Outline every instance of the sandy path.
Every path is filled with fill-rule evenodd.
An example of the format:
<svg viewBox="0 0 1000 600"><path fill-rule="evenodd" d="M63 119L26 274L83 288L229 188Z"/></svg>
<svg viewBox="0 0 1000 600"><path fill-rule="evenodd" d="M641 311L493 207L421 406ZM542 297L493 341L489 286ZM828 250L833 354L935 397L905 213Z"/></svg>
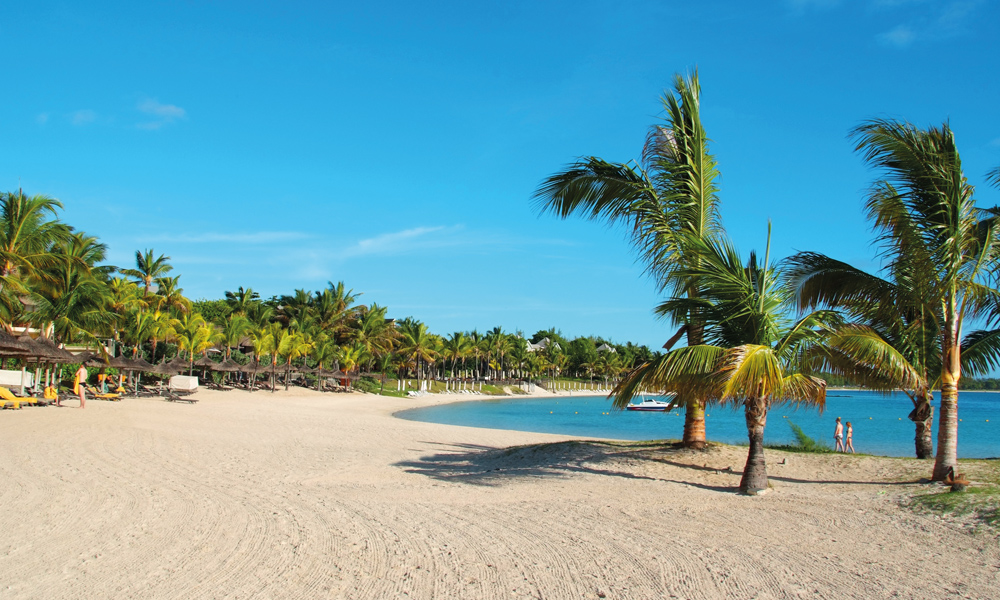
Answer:
<svg viewBox="0 0 1000 600"><path fill-rule="evenodd" d="M897 498L910 487L886 482L913 462L882 459L792 455L787 466L771 465L775 493L757 499L733 495L739 476L719 470L743 465L739 448L702 453L638 452L587 445L503 451L513 445L562 440L559 436L464 428L403 421L390 416L394 410L440 399L385 399L369 396L200 392L201 402L189 407L155 399L89 403L87 410L40 408L0 413L0 598L743 598L998 597L1000 557L995 539L899 509Z"/></svg>

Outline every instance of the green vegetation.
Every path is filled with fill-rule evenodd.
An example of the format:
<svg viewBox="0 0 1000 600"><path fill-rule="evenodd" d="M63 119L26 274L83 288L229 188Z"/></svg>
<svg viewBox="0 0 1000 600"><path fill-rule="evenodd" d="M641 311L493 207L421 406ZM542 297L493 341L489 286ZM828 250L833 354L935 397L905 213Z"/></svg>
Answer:
<svg viewBox="0 0 1000 600"><path fill-rule="evenodd" d="M789 420L788 423L796 439L796 443L791 445L768 445L769 448L793 452L806 453L818 453L822 454L829 453L833 453L833 449L827 444L818 441L810 437L803 431L801 427Z"/></svg>

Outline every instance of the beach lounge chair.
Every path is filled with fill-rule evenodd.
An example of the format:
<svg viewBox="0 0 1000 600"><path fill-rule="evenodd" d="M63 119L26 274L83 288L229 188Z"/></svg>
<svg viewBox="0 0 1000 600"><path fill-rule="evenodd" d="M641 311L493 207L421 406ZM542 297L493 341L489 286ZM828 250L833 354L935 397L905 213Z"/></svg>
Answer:
<svg viewBox="0 0 1000 600"><path fill-rule="evenodd" d="M15 396L8 388L0 387L0 407L4 408L19 409L21 408L21 403L26 399Z"/></svg>
<svg viewBox="0 0 1000 600"><path fill-rule="evenodd" d="M112 401L121 401L121 394L117 393L103 393L98 390L92 386L88 385L86 389L88 393L97 399Z"/></svg>

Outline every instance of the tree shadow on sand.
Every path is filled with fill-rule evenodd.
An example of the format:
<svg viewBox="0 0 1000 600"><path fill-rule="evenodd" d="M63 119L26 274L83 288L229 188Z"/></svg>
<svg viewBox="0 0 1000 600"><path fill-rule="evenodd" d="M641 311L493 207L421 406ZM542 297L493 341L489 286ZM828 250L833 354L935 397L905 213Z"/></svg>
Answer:
<svg viewBox="0 0 1000 600"><path fill-rule="evenodd" d="M686 449L679 442L661 441L647 442L568 441L501 448L471 444L447 444L424 442L440 451L416 459L397 462L394 466L441 481L489 486L530 478L559 478L579 474L590 474L628 479L649 480L674 483L716 492L735 492L742 470L738 468L709 466L706 461L717 449L710 444L705 450ZM649 475L657 465L698 472L704 475L735 475L732 484L712 485L715 481L685 481L683 477L668 478ZM770 480L799 484L879 486L912 484L912 481L831 480L794 478L771 472Z"/></svg>
<svg viewBox="0 0 1000 600"><path fill-rule="evenodd" d="M438 480L481 485L495 485L517 479L565 477L574 474L585 473L630 479L665 480L622 469L621 467L634 467L637 463L649 459L644 455L650 451L689 453L678 444L660 441L656 442L622 444L594 441L568 441L501 448L469 444L441 444L427 441L429 445L441 447L441 451L415 460L401 461L394 464L408 472L424 475Z"/></svg>

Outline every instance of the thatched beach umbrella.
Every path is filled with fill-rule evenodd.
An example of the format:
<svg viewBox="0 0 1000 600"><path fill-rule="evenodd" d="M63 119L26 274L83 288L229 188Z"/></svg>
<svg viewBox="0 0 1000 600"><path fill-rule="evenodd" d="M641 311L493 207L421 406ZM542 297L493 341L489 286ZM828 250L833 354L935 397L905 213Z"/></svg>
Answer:
<svg viewBox="0 0 1000 600"><path fill-rule="evenodd" d="M218 370L216 368L219 363L213 360L207 355L204 355L197 360L193 362L193 366L197 367L206 368L214 370Z"/></svg>
<svg viewBox="0 0 1000 600"><path fill-rule="evenodd" d="M0 330L0 354L10 356L23 355L28 349L26 345L19 341L19 339L4 330Z"/></svg>
<svg viewBox="0 0 1000 600"><path fill-rule="evenodd" d="M231 373L236 372L241 372L243 366L230 359L225 359L225 360L215 365L214 370L221 372Z"/></svg>
<svg viewBox="0 0 1000 600"><path fill-rule="evenodd" d="M140 356L136 358L129 360L127 370L146 372L150 372L156 367Z"/></svg>
<svg viewBox="0 0 1000 600"><path fill-rule="evenodd" d="M167 376L179 374L186 366L182 367L179 367L172 362L174 361L163 361L146 372Z"/></svg>

